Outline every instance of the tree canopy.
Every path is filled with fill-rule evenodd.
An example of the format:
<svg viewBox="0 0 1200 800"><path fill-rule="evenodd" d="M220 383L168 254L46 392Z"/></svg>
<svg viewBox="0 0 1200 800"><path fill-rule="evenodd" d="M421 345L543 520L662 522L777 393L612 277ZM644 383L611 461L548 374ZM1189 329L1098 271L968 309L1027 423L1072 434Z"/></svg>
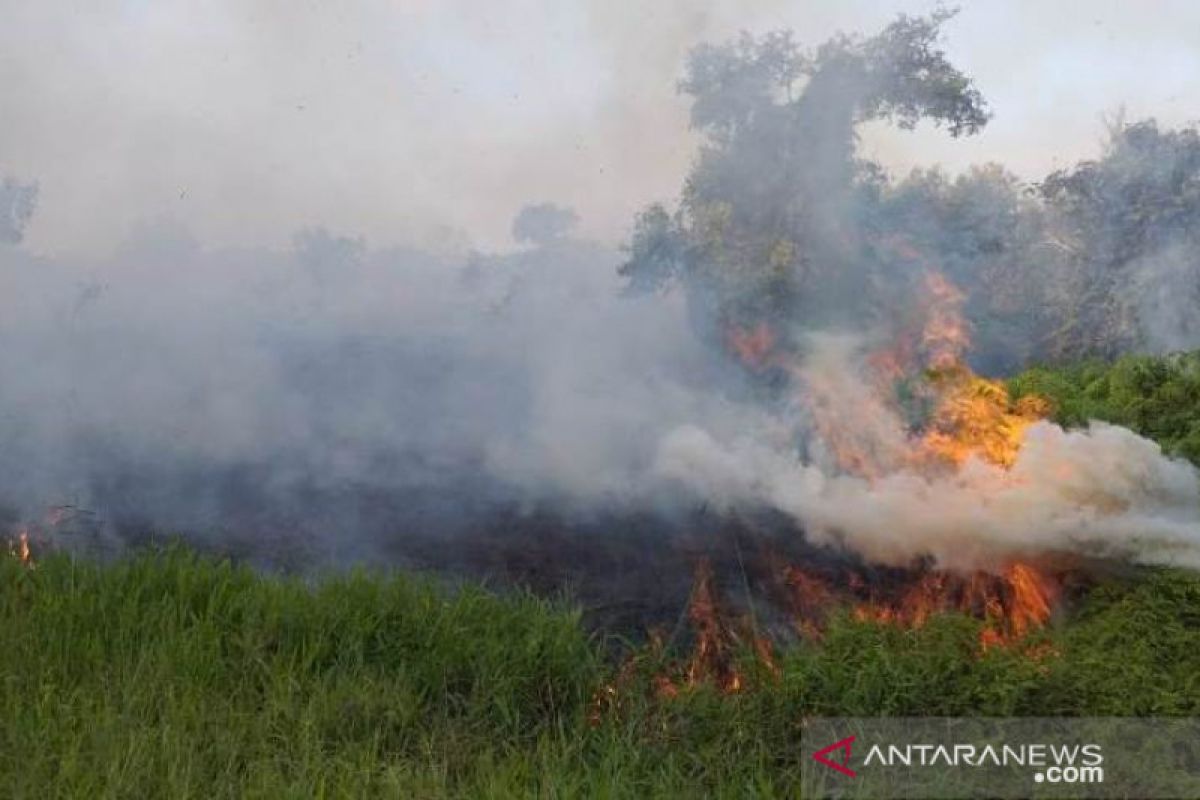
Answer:
<svg viewBox="0 0 1200 800"><path fill-rule="evenodd" d="M916 171L898 181L856 151L859 124L882 119L908 129L925 120L955 137L975 134L987 124L990 111L971 79L954 66L938 46L941 27L954 12L940 11L921 17L901 16L873 37L840 36L807 51L786 30L694 48L678 88L691 99L691 126L702 135L700 151L682 188L679 206L651 205L637 217L622 272L633 292L682 287L701 331L711 335L734 325L768 322L785 334L849 323L860 326L900 308L926 267L942 271L967 293L968 315L975 325L977 367L1006 372L1033 361L1111 355L1131 349L1172 350L1200 345L1200 149L1200 134L1193 128L1164 131L1153 121L1113 124L1102 156L1027 186L1000 165L981 165L951 178L936 168Z"/></svg>
<svg viewBox="0 0 1200 800"><path fill-rule="evenodd" d="M985 126L989 115L981 95L937 46L938 31L950 12L939 12L927 17L901 17L871 38L840 36L809 52L802 51L788 31L756 38L746 34L725 45L702 45L692 50L679 89L692 98L691 125L703 135L702 150L685 184L680 207L674 213L662 206L650 207L637 219L628 261L621 269L635 289L656 289L677 281L686 287L695 301L714 307L722 317L793 314L818 315L831 308L828 298L860 299L872 273L870 231L861 224L879 195L880 168L856 157L857 124L882 118L910 128L923 118L946 128L952 136L972 134Z"/></svg>
<svg viewBox="0 0 1200 800"><path fill-rule="evenodd" d="M22 240L25 227L32 215L36 205L38 190L37 184L23 184L6 176L0 184L0 243L17 244Z"/></svg>

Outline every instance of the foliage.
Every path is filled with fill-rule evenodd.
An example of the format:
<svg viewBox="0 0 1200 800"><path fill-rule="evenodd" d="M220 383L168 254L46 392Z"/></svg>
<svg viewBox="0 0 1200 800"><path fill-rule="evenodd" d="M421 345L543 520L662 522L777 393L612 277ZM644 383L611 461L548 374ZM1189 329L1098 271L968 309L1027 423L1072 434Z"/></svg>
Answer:
<svg viewBox="0 0 1200 800"><path fill-rule="evenodd" d="M1200 133L1193 127L1162 131L1154 121L1112 123L1103 154L1027 186L999 165L979 166L952 178L933 168L897 179L856 152L859 126L868 121L890 121L905 129L927 120L956 136L976 133L989 119L983 97L938 47L939 29L951 14L942 10L927 17L900 17L872 38L838 37L805 52L787 31L694 48L679 89L691 99L691 124L703 137L701 151L683 187L678 209L654 205L638 216L622 273L636 292L682 287L704 333L721 335L731 324L750 328L765 320L785 336L815 329L885 325L913 306L922 272L942 270L968 295L967 315L976 326L975 367L1003 375L1037 360L1065 361L1137 350L1162 352L1200 345Z"/></svg>
<svg viewBox="0 0 1200 800"><path fill-rule="evenodd" d="M1055 352L1067 355L1090 353L1110 357L1133 348L1174 349L1200 344L1195 310L1200 299L1200 275L1195 256L1200 230L1200 135L1194 127L1162 132L1152 119L1133 124L1114 123L1103 157L1051 175L1038 187L1048 207L1054 212L1055 237L1066 253L1060 278L1061 328L1054 332Z"/></svg>
<svg viewBox="0 0 1200 800"><path fill-rule="evenodd" d="M22 240L25 227L32 215L36 205L38 190L37 184L22 184L6 176L0 184L0 243L17 244Z"/></svg>
<svg viewBox="0 0 1200 800"><path fill-rule="evenodd" d="M528 204L519 211L512 224L512 235L516 241L544 245L561 239L569 233L579 220L575 210L550 203Z"/></svg>
<svg viewBox="0 0 1200 800"><path fill-rule="evenodd" d="M1188 458L1200 466L1200 350L1163 356L1126 355L1111 363L1092 361L1070 366L1032 368L1010 380L1009 384L1015 397L1036 393L1049 399L1055 409L1056 420L1067 426L1079 426L1093 419L1119 424L1157 441L1166 452Z"/></svg>
<svg viewBox="0 0 1200 800"><path fill-rule="evenodd" d="M0 776L10 797L86 796L254 797L367 796L789 796L799 775L799 721L805 714L1112 714L1200 714L1200 578L1166 570L1108 582L1025 648L978 650L979 622L949 614L913 631L839 616L821 642L796 644L780 652L778 677L744 654L749 690L727 697L704 685L669 699L657 696L652 679L668 655L644 649L635 661L608 662L572 612L521 593L496 596L468 586L451 592L415 578L354 573L310 582L266 576L173 548L103 565L48 555L32 571L11 558L0 558ZM605 684L617 685L618 703L594 719L596 691ZM631 679L618 679L622 663L639 665Z"/></svg>
<svg viewBox="0 0 1200 800"><path fill-rule="evenodd" d="M723 320L826 312L829 304L809 301L838 293L848 300L861 296L867 274L848 265L870 260L866 243L847 212L872 188L877 169L854 158L855 126L868 120L892 120L907 128L924 118L946 126L953 136L977 132L988 118L981 96L935 45L940 26L950 14L940 11L928 17L901 17L872 38L837 37L810 53L802 53L789 32L776 32L757 39L746 35L726 45L703 45L692 51L680 89L692 98L691 125L705 137L701 154L685 184L681 206L673 215L660 205L649 208L637 219L628 262L620 269L635 289L654 290L679 281L696 304L710 308Z"/></svg>

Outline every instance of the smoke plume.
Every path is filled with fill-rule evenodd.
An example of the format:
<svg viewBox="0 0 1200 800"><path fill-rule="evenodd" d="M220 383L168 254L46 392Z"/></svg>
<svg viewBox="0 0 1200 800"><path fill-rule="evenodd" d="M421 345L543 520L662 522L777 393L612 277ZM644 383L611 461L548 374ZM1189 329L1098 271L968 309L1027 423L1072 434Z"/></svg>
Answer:
<svg viewBox="0 0 1200 800"><path fill-rule="evenodd" d="M198 541L302 558L375 558L413 535L441 537L551 510L565 527L603 516L684 522L700 506L735 515L780 511L808 541L889 565L928 559L954 569L995 568L1012 558L1067 552L1200 567L1200 481L1194 468L1127 430L1097 423L1069 432L1043 419L1047 410L1010 400L1000 383L976 376L1048 359L1198 345L1195 306L1179 302L1199 285L1191 231L1200 215L1200 138L1147 123L1117 128L1105 156L1028 187L996 165L951 179L934 169L895 179L858 151L863 125L933 123L953 137L973 135L991 118L983 95L938 46L941 25L953 15L939 11L927 17L900 17L872 37L840 36L808 50L783 32L693 49L680 83L701 148L677 206L653 206L638 217L625 253L570 237L576 212L548 201L525 207L512 230L530 248L505 255L374 247L362 239L306 228L287 249L213 248L168 219L145 224L112 254L67 259L37 256L15 246L33 207L33 188L5 181L0 199L0 522L41 520L47 508L70 508L96 537L120 544L154 531L186 533Z"/></svg>
<svg viewBox="0 0 1200 800"><path fill-rule="evenodd" d="M845 423L860 430L863 446L883 462L892 457L892 468L873 478L838 471L819 457L825 441L802 424L781 436L743 435L721 440L697 425L680 426L663 440L655 465L658 475L683 483L697 494L730 509L765 504L790 514L815 541L857 551L872 562L902 567L925 555L940 567L960 570L993 569L1013 559L1068 553L1200 568L1200 474L1187 462L1165 457L1159 446L1121 427L1093 422L1086 430L1068 431L1044 420L1028 427L1011 467L994 464L973 454L953 472L928 472L899 464L898 453L911 446L901 420L864 391L862 378L851 374L835 376ZM836 349L834 358L818 353L813 359L850 370L843 343L817 345L820 350ZM812 437L816 456L809 461L797 456L792 444L798 436Z"/></svg>

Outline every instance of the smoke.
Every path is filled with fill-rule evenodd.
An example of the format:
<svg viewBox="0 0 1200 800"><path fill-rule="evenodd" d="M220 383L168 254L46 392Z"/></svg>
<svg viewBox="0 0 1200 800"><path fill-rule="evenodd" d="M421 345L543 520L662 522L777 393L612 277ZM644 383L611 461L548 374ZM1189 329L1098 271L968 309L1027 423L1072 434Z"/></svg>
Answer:
<svg viewBox="0 0 1200 800"><path fill-rule="evenodd" d="M697 340L680 298L624 298L614 269L617 253L569 239L508 256L474 255L461 261L407 250L375 251L359 240L315 230L298 235L291 250L207 250L175 225L151 225L104 261L66 261L38 258L12 248L0 249L0 437L0 503L22 519L39 520L47 507L71 506L90 511L110 529L186 532L197 537L364 557L409 534L435 535L481 521L505 508L552 507L572 517L599 509L678 507L684 502L644 480L658 440L684 419L727 434L762 411L734 397L747 389L739 370Z"/></svg>
<svg viewBox="0 0 1200 800"><path fill-rule="evenodd" d="M301 230L289 248L215 248L170 219L144 224L111 254L53 259L0 244L0 502L10 518L37 519L48 506L84 509L102 531L124 541L149 530L188 533L199 540L326 557L375 558L408 536L442 536L550 508L569 525L590 515L650 513L679 521L700 505L746 514L767 508L793 519L810 540L892 565L927 556L951 568L991 567L1009 557L1064 551L1200 566L1200 482L1194 469L1129 431L1101 425L1069 432L1044 422L1027 427L1011 464L970 457L951 468L913 463L919 430L882 389L867 357L886 342L914 351L899 359L912 377L943 357L911 329L930 322L927 275L948 274L944 297L978 323L981 363L1021 365L1059 341L1064 355L1083 355L1131 342L1149 307L1195 274L1179 239L1165 234L1145 246L1127 205L1108 217L1078 202L1094 169L1054 176L1035 193L998 167L949 179L934 170L895 181L858 151L863 124L936 122L953 136L973 134L989 121L982 95L939 47L941 12L926 18L901 17L874 37L840 37L808 51L784 33L694 49L681 82L702 147L677 209L655 208L640 217L627 254L569 237L576 212L555 204L528 205L511 230L532 247L505 255L469 252L459 238L446 247L381 249L318 227ZM0 236L15 242L32 206L32 190L4 184ZM1177 161L1153 153L1129 162L1102 162L1138 181ZM1187 344L1194 314L1179 306L1157 338ZM1171 210L1180 188L1167 179L1152 206ZM573 206L588 185L578 181L570 193L538 192ZM966 338L940 332L957 367ZM495 213L492 193L475 192L468 203ZM1161 219L1164 233L1186 228L1185 215ZM353 191L353 203L373 203L371 191ZM1109 302L1133 285L1132 302ZM736 362L737 341L753 363ZM611 21L596 5L594 23Z"/></svg>
<svg viewBox="0 0 1200 800"><path fill-rule="evenodd" d="M363 558L417 530L426 536L469 527L504 508L555 508L571 517L600 511L654 509L671 515L702 503L727 512L774 508L792 517L813 542L852 550L875 562L902 565L921 555L952 568L992 567L1012 557L1064 551L1200 567L1200 482L1194 469L1127 430L1099 424L1069 433L1047 422L1031 427L1011 469L973 459L955 472L928 474L904 465L913 442L905 421L883 401L865 369L864 341L843 335L810 338L790 402L764 402L753 377L697 337L682 295L626 297L612 267L616 253L568 241L505 257L476 256L462 263L412 251L373 251L360 241L309 230L287 251L208 251L170 225L157 225L104 262L60 262L34 258L12 248L0 251L0 375L2 500L21 517L36 519L49 507L71 505L96 513L108 526L140 525L204 537ZM854 448L885 471L870 479L842 470L833 450ZM370 505L379 493L403 499L374 519Z"/></svg>
<svg viewBox="0 0 1200 800"><path fill-rule="evenodd" d="M990 120L984 99L941 49L939 28L952 15L937 12L926 19L901 17L874 36L837 38L811 51L801 50L786 32L695 49L682 88L693 97L693 123L707 139L676 213L653 207L641 217L625 272L636 287L682 286L694 306L714 309L712 338L731 337L743 359L770 384L776 422L724 438L698 424L683 424L662 442L654 472L730 510L764 505L788 513L813 540L850 549L873 561L902 566L925 556L950 569L995 568L1008 559L1055 552L1099 554L1152 563L1200 564L1200 477L1190 464L1165 457L1158 446L1125 430L1099 425L1071 433L1036 419L1036 409L1012 407L1002 386L972 376L967 365L972 327L982 336L975 363L1019 367L1034 357L1074 358L1162 347L1166 327L1184 345L1197 313L1188 301L1197 271L1179 242L1191 242L1200 148L1195 130L1161 132L1153 121L1114 126L1103 158L1055 173L1037 187L1025 187L999 167L979 169L951 180L934 169L897 182L858 153L858 129L867 121L889 120L905 128L927 119L955 136L975 134ZM1153 301L1168 303L1170 314L1151 312Z"/></svg>
<svg viewBox="0 0 1200 800"><path fill-rule="evenodd" d="M858 432L863 448L880 457L887 470L877 477L864 477L836 469L820 455L821 433L800 424L786 435L762 436L760 431L723 439L696 425L681 426L663 440L656 461L655 472L728 509L766 505L790 514L814 541L852 550L877 563L906 567L919 557L931 557L939 567L964 570L995 569L1010 559L1067 553L1200 568L1200 475L1188 462L1165 457L1159 446L1123 428L1094 422L1085 430L1067 431L1047 421L1029 427L1010 467L993 464L974 454L956 470L922 470L903 463L900 453L914 448L899 415L884 408L846 357L845 339L816 344L818 369L844 373L833 377L842 425ZM798 456L793 443L799 435L815 438L816 454L808 460Z"/></svg>
<svg viewBox="0 0 1200 800"><path fill-rule="evenodd" d="M750 31L791 28L805 44L817 43L840 31L875 31L898 13L925 14L936 0L853 0L825 3L669 0L647 10L624 2L516 0L485 4L455 0L296 5L270 0L255 3L97 0L84 9L66 2L7 2L0 38L0 91L6 118L0 129L0 161L42 182L43 207L27 235L37 249L80 253L112 248L133 220L169 211L183 217L205 243L283 246L293 231L308 224L363 232L378 245L423 240L435 226L468 232L477 246L505 247L512 210L527 199L552 197L579 210L587 234L615 245L626 237L631 214L648 200L674 198L697 145L686 130L687 106L673 91L688 47ZM872 156L893 167L941 162L955 172L987 160L999 160L1028 180L1098 151L1097 115L1126 104L1134 118L1153 114L1175 126L1196 116L1189 97L1196 78L1200 9L1185 1L1166 0L1157 14L1120 3L1054 6L1023 0L973 0L949 26L947 48L991 100L997 119L979 139L950 141L933 129L904 132L873 124L864 133Z"/></svg>

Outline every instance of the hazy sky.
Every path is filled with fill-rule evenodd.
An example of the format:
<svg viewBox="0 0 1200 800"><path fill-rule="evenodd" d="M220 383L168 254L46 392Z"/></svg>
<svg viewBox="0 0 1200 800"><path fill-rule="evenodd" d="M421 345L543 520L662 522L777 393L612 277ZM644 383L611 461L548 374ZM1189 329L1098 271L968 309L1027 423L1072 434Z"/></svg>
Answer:
<svg viewBox="0 0 1200 800"><path fill-rule="evenodd" d="M508 246L511 217L526 201L551 200L576 207L586 234L615 244L625 236L633 213L648 201L674 198L695 146L686 132L686 104L673 90L688 46L701 40L724 40L741 29L793 28L803 44L817 44L838 30L873 33L899 12L922 13L934 4L912 0L744 0L740 2L588 0L329 0L0 0L0 171L41 182L41 202L26 243L33 250L56 253L111 247L146 219L171 217L211 244L281 244L301 227L319 224L379 244ZM863 147L897 169L937 161L952 168L999 159L1029 178L1098 151L1104 117L1124 106L1130 119L1152 114L1173 125L1200 118L1200 2L969 0L945 30L945 45L956 64L975 77L996 115L985 134L954 143L936 132L867 131Z"/></svg>

